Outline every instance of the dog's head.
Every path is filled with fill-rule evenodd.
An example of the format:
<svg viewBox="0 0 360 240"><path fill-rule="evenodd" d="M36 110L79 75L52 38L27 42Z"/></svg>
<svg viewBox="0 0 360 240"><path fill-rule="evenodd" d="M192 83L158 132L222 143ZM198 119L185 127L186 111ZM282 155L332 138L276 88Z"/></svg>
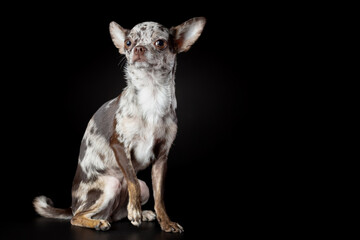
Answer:
<svg viewBox="0 0 360 240"><path fill-rule="evenodd" d="M146 22L138 24L130 30L125 29L115 22L110 22L110 32L113 43L118 48L120 53L125 55L127 59L127 64L140 69L152 69L156 70L165 69L172 69L175 63L175 57L177 53L186 52L195 42L201 34L206 21L204 17L197 17L189 20L180 25L169 29L155 22Z"/></svg>

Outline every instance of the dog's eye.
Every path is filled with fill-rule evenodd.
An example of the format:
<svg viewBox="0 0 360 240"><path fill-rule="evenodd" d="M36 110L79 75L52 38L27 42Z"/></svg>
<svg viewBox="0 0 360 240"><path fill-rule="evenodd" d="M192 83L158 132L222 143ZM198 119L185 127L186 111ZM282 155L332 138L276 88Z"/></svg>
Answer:
<svg viewBox="0 0 360 240"><path fill-rule="evenodd" d="M128 49L132 44L132 42L128 39L126 39L125 42L125 48Z"/></svg>
<svg viewBox="0 0 360 240"><path fill-rule="evenodd" d="M167 46L167 42L164 40L158 39L160 40L157 40L154 44L157 49L162 50L166 48Z"/></svg>

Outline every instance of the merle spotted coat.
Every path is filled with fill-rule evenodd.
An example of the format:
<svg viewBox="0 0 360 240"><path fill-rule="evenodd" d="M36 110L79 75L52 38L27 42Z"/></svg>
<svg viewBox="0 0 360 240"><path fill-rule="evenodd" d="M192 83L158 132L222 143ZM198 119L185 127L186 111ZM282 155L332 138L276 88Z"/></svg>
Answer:
<svg viewBox="0 0 360 240"><path fill-rule="evenodd" d="M142 221L151 221L157 219L162 229L168 232L182 232L183 228L177 223L171 221L166 212L163 199L164 178L169 150L176 136L177 128L175 86L176 54L187 51L200 35L205 24L205 19L200 17L191 19L178 26L169 29L155 22L148 22L140 23L130 30L125 29L114 22L110 23L110 33L114 44L121 54L125 54L127 60L125 71L127 86L120 95L104 104L90 119L81 143L78 165L73 182L72 193L72 206L68 209L54 208L50 199L43 196L35 198L34 203L35 210L41 215L45 217L65 219L71 219L71 224L101 230L106 230L110 228L110 222L127 217L135 227L140 225ZM148 210L141 211L141 205L145 204L149 197L149 190L145 182L138 179L136 173L152 164L152 182L155 204L155 212Z"/></svg>

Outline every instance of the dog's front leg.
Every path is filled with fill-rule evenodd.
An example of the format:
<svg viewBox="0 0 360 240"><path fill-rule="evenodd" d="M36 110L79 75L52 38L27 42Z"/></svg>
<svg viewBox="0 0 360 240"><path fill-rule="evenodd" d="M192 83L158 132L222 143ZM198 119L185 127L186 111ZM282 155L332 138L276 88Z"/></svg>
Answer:
<svg viewBox="0 0 360 240"><path fill-rule="evenodd" d="M154 163L152 167L152 181L153 191L155 203L155 210L157 218L162 230L168 232L180 232L180 233L184 231L182 227L177 223L170 220L166 212L164 202L164 181L167 165L167 156L163 155L158 158Z"/></svg>
<svg viewBox="0 0 360 240"><path fill-rule="evenodd" d="M123 144L119 141L117 137L112 137L111 142L111 148L113 149L116 159L117 163L118 163L122 171L127 182L129 197L129 201L127 207L128 214L128 218L134 226L139 226L141 223L142 215L140 199L140 186L133 166L131 160L126 155L125 149Z"/></svg>

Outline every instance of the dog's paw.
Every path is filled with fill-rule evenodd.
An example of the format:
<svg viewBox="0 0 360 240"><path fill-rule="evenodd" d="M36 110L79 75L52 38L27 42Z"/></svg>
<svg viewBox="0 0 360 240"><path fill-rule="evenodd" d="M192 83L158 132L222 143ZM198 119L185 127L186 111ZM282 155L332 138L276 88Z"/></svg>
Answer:
<svg viewBox="0 0 360 240"><path fill-rule="evenodd" d="M144 210L143 212L142 210L142 221L152 221L156 219L156 214L152 211L148 210Z"/></svg>
<svg viewBox="0 0 360 240"><path fill-rule="evenodd" d="M140 226L142 219L141 207L137 207L134 205L130 204L129 203L127 207L128 213L128 218L134 226Z"/></svg>
<svg viewBox="0 0 360 240"><path fill-rule="evenodd" d="M170 232L179 233L185 232L184 231L183 227L179 224L175 222L169 221L164 221L160 222L161 229L166 232Z"/></svg>
<svg viewBox="0 0 360 240"><path fill-rule="evenodd" d="M99 222L95 227L96 230L100 230L104 231L109 230L111 226L109 222L105 220L99 220Z"/></svg>

